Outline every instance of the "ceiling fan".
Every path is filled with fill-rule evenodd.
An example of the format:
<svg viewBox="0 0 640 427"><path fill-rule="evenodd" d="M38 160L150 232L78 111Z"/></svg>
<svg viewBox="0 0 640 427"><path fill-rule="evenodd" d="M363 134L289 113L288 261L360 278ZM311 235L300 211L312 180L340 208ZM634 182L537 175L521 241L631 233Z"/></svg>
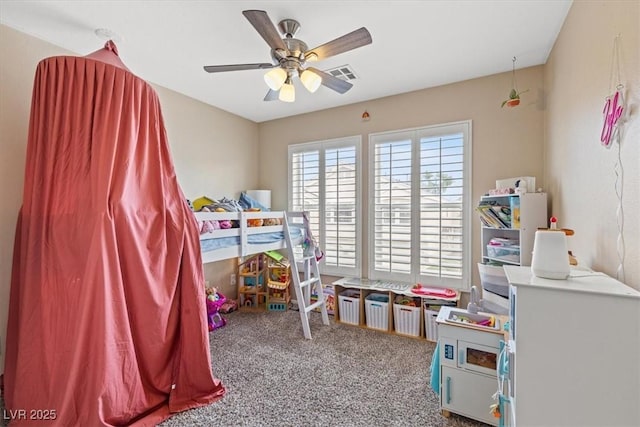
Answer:
<svg viewBox="0 0 640 427"><path fill-rule="evenodd" d="M243 14L271 48L272 63L260 63L204 66L204 70L210 73L232 71L258 69L272 69L263 76L270 89L265 96L264 101L270 101L278 99L285 102L293 102L295 98L295 91L292 80L297 74L306 89L313 93L321 84L341 94L346 92L351 88L352 84L313 67L305 66L307 62L318 61L372 43L372 38L367 29L363 27L335 39L312 49L308 49L307 45L302 41L293 37L301 26L295 19L284 19L279 24L280 31L284 35L283 39L265 11L257 10L244 10Z"/></svg>

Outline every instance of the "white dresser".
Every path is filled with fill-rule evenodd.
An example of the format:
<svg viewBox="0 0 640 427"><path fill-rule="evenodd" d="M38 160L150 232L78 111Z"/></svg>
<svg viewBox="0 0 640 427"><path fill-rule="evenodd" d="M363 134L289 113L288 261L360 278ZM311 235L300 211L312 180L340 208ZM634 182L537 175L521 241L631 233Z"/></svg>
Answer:
<svg viewBox="0 0 640 427"><path fill-rule="evenodd" d="M519 427L538 426L640 426L640 292L602 273L573 270L568 280L549 280L532 276L530 267L504 266L510 286L510 311L509 370L503 392L512 404L504 412L506 424Z"/></svg>

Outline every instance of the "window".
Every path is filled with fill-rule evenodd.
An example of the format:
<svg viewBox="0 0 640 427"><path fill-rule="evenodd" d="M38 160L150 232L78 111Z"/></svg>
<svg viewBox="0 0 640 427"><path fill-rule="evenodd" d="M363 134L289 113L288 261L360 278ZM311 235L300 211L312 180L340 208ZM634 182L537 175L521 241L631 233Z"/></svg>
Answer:
<svg viewBox="0 0 640 427"><path fill-rule="evenodd" d="M334 140L293 145L289 146L289 209L296 211L308 211L313 234L325 254L325 259L320 265L322 274L360 276L360 249L361 233L359 221L360 213L360 137L348 137Z"/></svg>
<svg viewBox="0 0 640 427"><path fill-rule="evenodd" d="M471 122L463 122L410 130L375 134L370 135L369 162L370 187L369 198L369 279L400 280L462 289L468 287L470 270L470 171Z"/></svg>

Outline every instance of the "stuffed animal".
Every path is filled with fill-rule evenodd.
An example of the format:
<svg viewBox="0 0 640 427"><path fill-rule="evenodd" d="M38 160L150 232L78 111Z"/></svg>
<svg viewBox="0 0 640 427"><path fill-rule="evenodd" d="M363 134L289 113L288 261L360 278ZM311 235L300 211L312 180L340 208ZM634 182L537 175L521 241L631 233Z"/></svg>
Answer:
<svg viewBox="0 0 640 427"><path fill-rule="evenodd" d="M266 218L265 220L264 218L263 225L266 226L272 226L281 225L281 219L279 218Z"/></svg>
<svg viewBox="0 0 640 427"><path fill-rule="evenodd" d="M201 222L200 227L200 234L205 234L221 228L220 227L219 222L216 220L206 220ZM212 211L206 206L201 208L201 212L210 212Z"/></svg>
<svg viewBox="0 0 640 427"><path fill-rule="evenodd" d="M202 224L200 232L202 234L208 233L221 228L218 220L207 220L202 222Z"/></svg>
<svg viewBox="0 0 640 427"><path fill-rule="evenodd" d="M213 287L208 287L205 289L206 297L207 295L207 300L213 301L217 301L220 297L220 296L217 291L217 288Z"/></svg>
<svg viewBox="0 0 640 427"><path fill-rule="evenodd" d="M256 219L248 219L246 224L250 227L259 227L263 226L263 219L259 218L254 218ZM250 208L245 211L249 212L260 212L260 208Z"/></svg>

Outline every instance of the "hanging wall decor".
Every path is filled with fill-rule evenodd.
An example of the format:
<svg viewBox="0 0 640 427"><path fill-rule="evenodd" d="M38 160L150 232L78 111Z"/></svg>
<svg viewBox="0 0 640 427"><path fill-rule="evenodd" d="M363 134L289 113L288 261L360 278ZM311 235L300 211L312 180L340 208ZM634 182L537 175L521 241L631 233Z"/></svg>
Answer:
<svg viewBox="0 0 640 427"><path fill-rule="evenodd" d="M600 137L601 144L608 149L615 145L617 149L617 157L614 169L615 178L614 189L617 200L616 219L618 234L616 245L616 250L619 262L615 277L619 281L625 282L625 273L624 269L625 259L624 222L623 198L624 178L623 157L621 151L624 136L623 131L625 106L623 78L624 72L623 68L624 62L621 56L621 37L619 33L614 39L612 54L608 95L605 99L604 107L602 111L603 117L603 124Z"/></svg>
<svg viewBox="0 0 640 427"><path fill-rule="evenodd" d="M515 66L516 58L514 55L513 60L512 77L512 86L509 95L508 99L504 100L501 105L501 107L507 106L508 107L514 107L520 104L520 95L528 91L528 89L518 92L517 87L515 72Z"/></svg>
<svg viewBox="0 0 640 427"><path fill-rule="evenodd" d="M614 44L612 56L612 61L610 73L610 80L609 95L605 98L605 102L603 110L603 124L600 139L603 146L610 148L611 144L619 135L619 129L621 122L621 118L624 111L624 101L623 92L624 86L621 82L620 71L619 39L619 35L614 38ZM615 92L612 92L614 83L615 78Z"/></svg>

